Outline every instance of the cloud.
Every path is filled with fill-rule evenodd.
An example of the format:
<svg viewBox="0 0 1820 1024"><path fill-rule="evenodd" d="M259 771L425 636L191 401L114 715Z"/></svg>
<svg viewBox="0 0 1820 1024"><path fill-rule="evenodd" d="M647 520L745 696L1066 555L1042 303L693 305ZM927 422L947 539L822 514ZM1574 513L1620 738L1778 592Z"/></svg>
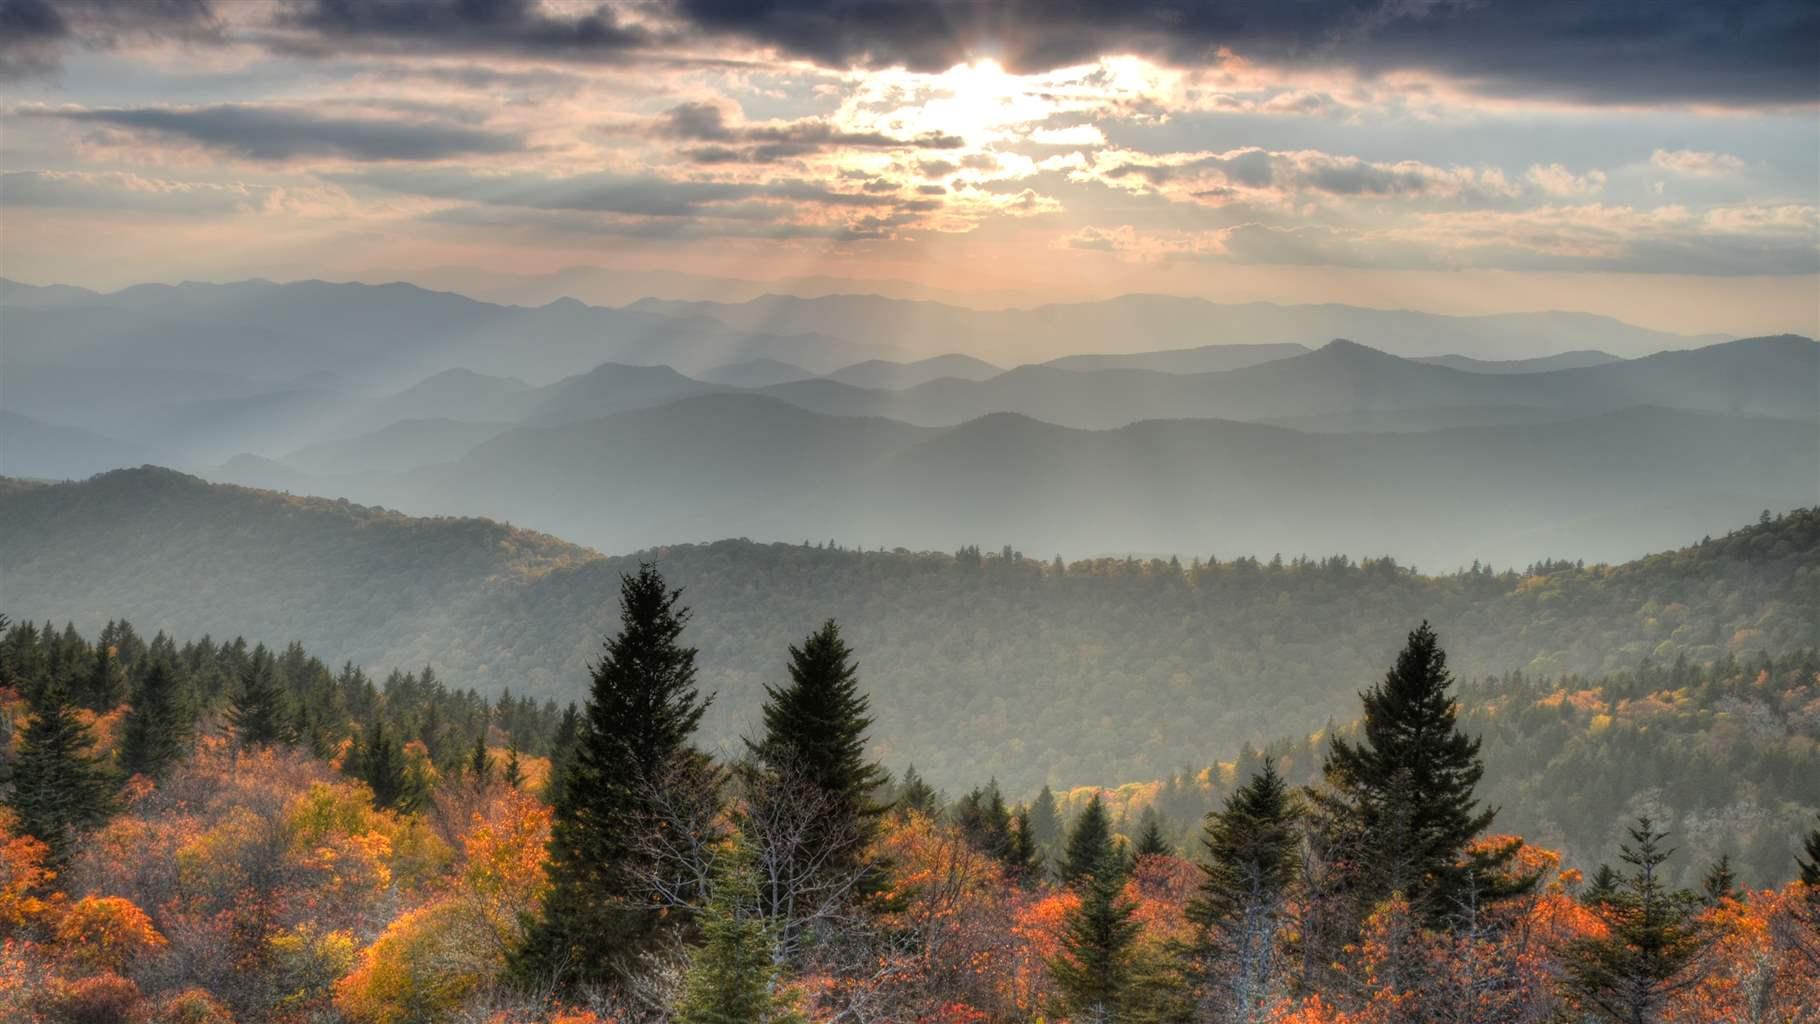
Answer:
<svg viewBox="0 0 1820 1024"><path fill-rule="evenodd" d="M1640 5L1631 0L1533 0L1523 3L1464 0L1356 0L1340 3L1231 4L1191 0L1081 0L1063 5L1041 0L886 0L833 4L817 0L676 0L675 11L703 32L750 42L834 68L902 66L930 73L990 56L1020 74L1082 64L1107 54L1133 54L1184 67L1208 67L1241 61L1285 67L1346 69L1368 76L1403 70L1429 72L1457 80L1481 94L1559 98L1591 103L1810 104L1820 99L1820 78L1813 74L1813 54L1820 51L1820 10L1809 0L1672 0Z"/></svg>
<svg viewBox="0 0 1820 1024"><path fill-rule="evenodd" d="M738 163L764 164L790 158L843 149L909 150L948 150L965 146L963 138L935 131L912 137L901 137L877 131L842 130L824 119L812 118L777 123L729 124L726 109L715 103L689 102L671 108L658 118L653 130L658 136L714 144L684 151L694 162L715 164Z"/></svg>
<svg viewBox="0 0 1820 1024"><path fill-rule="evenodd" d="M1562 197L1575 197L1588 196L1602 191L1608 178L1603 171L1592 170L1583 175L1575 175L1560 163L1531 165L1525 178L1548 195Z"/></svg>
<svg viewBox="0 0 1820 1024"><path fill-rule="evenodd" d="M1070 173L1073 181L1095 180L1132 191L1153 190L1174 198L1219 201L1238 198L1280 199L1302 193L1319 193L1339 197L1507 198L1516 192L1497 168L1443 167L1412 160L1376 162L1314 150L1276 151L1247 147L1220 153L1145 154L1129 150L1105 150L1096 154L1093 164Z"/></svg>
<svg viewBox="0 0 1820 1024"><path fill-rule="evenodd" d="M1656 149L1652 155L1651 163L1658 168L1689 177L1717 177L1731 174L1743 169L1745 163L1737 157L1723 153L1687 150L1671 150Z"/></svg>
<svg viewBox="0 0 1820 1024"><path fill-rule="evenodd" d="M644 26L622 22L611 3L602 2L564 13L554 13L536 0L286 0L279 24L311 33L315 39L290 40L287 47L305 53L341 48L377 51L492 53L551 59L615 61L659 41L661 37Z"/></svg>
<svg viewBox="0 0 1820 1024"><path fill-rule="evenodd" d="M521 135L409 120L323 116L296 108L225 104L208 107L72 108L27 110L29 114L177 138L212 150L258 161L280 161L306 157L325 157L359 161L421 161L518 151L524 147Z"/></svg>
<svg viewBox="0 0 1820 1024"><path fill-rule="evenodd" d="M80 46L92 49L109 49L126 42L174 38L199 40L219 38L219 22L208 0L0 0L0 78L15 78L55 71L67 46Z"/></svg>
<svg viewBox="0 0 1820 1024"><path fill-rule="evenodd" d="M1515 211L1472 210L1428 213L1385 227L1249 222L1216 229L1139 231L1130 225L1085 229L1057 240L1062 247L1111 253L1125 259L1143 261L1204 261L1285 265L1323 265L1391 269L1495 269L1521 271L1599 271L1709 275L1784 275L1820 273L1820 208L1801 204L1749 205L1694 211L1675 205L1650 208L1595 204L1545 206Z"/></svg>
<svg viewBox="0 0 1820 1024"><path fill-rule="evenodd" d="M225 183L182 181L150 177L128 172L101 172L38 170L0 173L0 206L183 215L214 214L279 213L317 217L341 217L350 212L346 194L333 187L280 187L239 182Z"/></svg>
<svg viewBox="0 0 1820 1024"><path fill-rule="evenodd" d="M577 211L666 218L711 217L751 218L777 215L775 210L755 211L734 205L748 202L795 203L834 207L887 207L895 204L893 197L839 192L809 181L742 182L707 180L675 180L652 176L598 172L563 177L532 173L486 175L450 168L403 171L375 171L330 175L330 179L345 186L364 186L401 194L493 206L552 211Z"/></svg>

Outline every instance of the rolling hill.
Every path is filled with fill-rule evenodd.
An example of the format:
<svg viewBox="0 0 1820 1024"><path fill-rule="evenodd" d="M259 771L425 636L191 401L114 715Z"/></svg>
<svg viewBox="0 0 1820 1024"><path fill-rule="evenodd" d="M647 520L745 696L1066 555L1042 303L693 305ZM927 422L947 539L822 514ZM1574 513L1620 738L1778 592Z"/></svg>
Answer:
<svg viewBox="0 0 1820 1024"><path fill-rule="evenodd" d="M147 467L54 486L0 481L0 570L8 615L94 627L126 616L142 632L303 642L312 652L381 669L429 664L451 684L567 701L582 694L587 663L614 622L618 575L641 558L656 560L696 612L687 639L700 648L704 688L720 693L705 729L720 744L749 729L764 685L781 677L785 647L829 615L839 617L858 653L862 681L874 697L876 753L896 768L911 758L937 784L956 786L995 776L1010 789L1156 777L1262 737L1301 733L1313 723L1356 712L1356 691L1378 675L1412 623L1428 617L1444 635L1454 668L1467 677L1519 669L1535 675L1629 670L1647 655L1658 665L1788 651L1820 644L1820 597L1811 576L1820 551L1820 514L1809 510L1625 565L1423 576L1384 561L1222 559L1216 566L1118 558L1057 566L1016 556L924 554L740 541L668 546L617 559L484 519L413 518L360 505L223 486Z"/></svg>

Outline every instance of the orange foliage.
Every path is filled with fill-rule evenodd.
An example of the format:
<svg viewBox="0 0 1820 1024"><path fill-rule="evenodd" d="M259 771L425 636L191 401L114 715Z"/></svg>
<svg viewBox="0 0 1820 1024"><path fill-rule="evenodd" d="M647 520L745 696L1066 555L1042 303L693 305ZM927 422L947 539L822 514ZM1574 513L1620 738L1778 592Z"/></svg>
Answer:
<svg viewBox="0 0 1820 1024"><path fill-rule="evenodd" d="M222 1004L206 991L192 987L167 997L160 1002L153 1017L154 1024L234 1024L234 1017Z"/></svg>
<svg viewBox="0 0 1820 1024"><path fill-rule="evenodd" d="M57 872L47 867L49 847L35 837L14 835L11 829L11 812L0 808L0 938L4 938L44 917L54 906L54 898L45 895Z"/></svg>
<svg viewBox="0 0 1820 1024"><path fill-rule="evenodd" d="M120 970L167 945L166 939L154 928L150 919L136 904L124 898L87 896L75 901L61 915L55 927L55 937L69 960L90 969Z"/></svg>

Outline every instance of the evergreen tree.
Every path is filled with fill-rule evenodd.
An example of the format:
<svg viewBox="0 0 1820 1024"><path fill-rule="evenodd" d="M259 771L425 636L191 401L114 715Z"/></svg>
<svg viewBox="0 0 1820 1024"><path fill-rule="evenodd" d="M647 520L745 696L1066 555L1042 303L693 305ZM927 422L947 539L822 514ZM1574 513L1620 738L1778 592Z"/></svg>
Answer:
<svg viewBox="0 0 1820 1024"><path fill-rule="evenodd" d="M290 741L290 717L285 693L277 681L274 661L262 645L256 649L240 676L240 686L233 699L226 716L238 743L244 746L266 746Z"/></svg>
<svg viewBox="0 0 1820 1024"><path fill-rule="evenodd" d="M1047 852L1055 848L1062 835L1062 826L1054 794L1048 785L1044 785L1030 809L1032 837L1038 849Z"/></svg>
<svg viewBox="0 0 1820 1024"><path fill-rule="evenodd" d="M1139 835L1134 847L1134 855L1139 858L1169 854L1173 852L1171 847L1162 834L1161 823L1154 806L1147 806L1142 814Z"/></svg>
<svg viewBox="0 0 1820 1024"><path fill-rule="evenodd" d="M773 939L768 921L742 907L740 896L755 891L758 885L750 851L740 842L717 855L711 896L699 922L702 940L694 949L673 1018L678 1024L799 1024L804 1021L775 992L778 970L773 958Z"/></svg>
<svg viewBox="0 0 1820 1024"><path fill-rule="evenodd" d="M866 732L873 720L868 715L869 698L858 688L856 668L834 620L829 620L799 646L790 647L789 686L767 688L768 699L763 709L765 736L750 748L762 766L821 793L830 820L824 833L840 850L804 848L805 862L825 864L835 872L855 865L877 831L877 818L884 810L873 797L886 778L884 769L866 758Z"/></svg>
<svg viewBox="0 0 1820 1024"><path fill-rule="evenodd" d="M1298 867L1300 806L1272 762L1268 762L1226 800L1222 810L1207 816L1202 843L1206 853L1201 884L1187 907L1187 917L1196 929L1196 938L1186 951L1187 974L1215 1019L1248 1022L1264 1019L1272 1005L1283 910Z"/></svg>
<svg viewBox="0 0 1820 1024"><path fill-rule="evenodd" d="M523 781L523 773L517 744L515 739L508 748L507 757L502 777L504 782L513 789L521 788Z"/></svg>
<svg viewBox="0 0 1820 1024"><path fill-rule="evenodd" d="M653 565L647 563L621 579L621 628L593 670L590 694L574 751L567 760L559 803L555 804L549 863L551 890L519 966L537 978L610 985L681 918L659 911L640 873L650 866L649 836L663 826L661 787L717 787L708 759L689 743L708 705L696 688L696 651L678 642L690 616Z"/></svg>
<svg viewBox="0 0 1820 1024"><path fill-rule="evenodd" d="M1716 905L1728 899L1738 899L1740 895L1737 886L1736 876L1731 867L1728 854L1722 854L1708 869L1702 881L1702 894L1706 903Z"/></svg>
<svg viewBox="0 0 1820 1024"><path fill-rule="evenodd" d="M1099 794L1095 792L1070 831L1060 868L1060 880L1072 885L1092 878L1116 862L1117 855L1112 843L1110 822Z"/></svg>
<svg viewBox="0 0 1820 1024"><path fill-rule="evenodd" d="M1078 880L1082 901L1066 917L1059 955L1049 961L1050 972L1062 994L1064 1007L1077 1024L1107 1024L1118 1019L1133 985L1135 970L1133 947L1141 926L1132 917L1137 905L1122 898L1123 874L1116 854L1108 846L1095 869Z"/></svg>
<svg viewBox="0 0 1820 1024"><path fill-rule="evenodd" d="M939 798L935 791L916 770L913 764L906 769L893 807L901 813L916 812L933 818L938 811Z"/></svg>
<svg viewBox="0 0 1820 1024"><path fill-rule="evenodd" d="M1696 984L1700 978L1691 968L1706 943L1695 917L1700 900L1692 893L1666 887L1659 869L1673 851L1660 848L1665 835L1645 816L1630 831L1632 843L1622 847L1622 859L1635 867L1609 900L1589 907L1603 922L1605 935L1577 940L1566 949L1567 986L1583 1008L1615 1024L1655 1024L1672 996Z"/></svg>
<svg viewBox="0 0 1820 1024"><path fill-rule="evenodd" d="M1486 898L1508 894L1488 883L1517 853L1514 843L1467 859L1468 844L1491 824L1496 811L1480 807L1474 791L1483 773L1479 741L1459 731L1445 655L1427 622L1414 631L1382 683L1360 695L1363 703L1362 743L1335 736L1324 766L1325 787L1314 794L1326 847L1339 852L1352 894L1360 910L1400 891L1418 915L1434 921L1454 911L1469 889ZM1533 878L1511 888L1527 888Z"/></svg>
<svg viewBox="0 0 1820 1024"><path fill-rule="evenodd" d="M960 801L954 812L955 825L973 846L1003 864L1009 859L1012 847L1011 818L995 781L986 788L976 788Z"/></svg>
<svg viewBox="0 0 1820 1024"><path fill-rule="evenodd" d="M80 690L73 695L79 705L100 713L111 710L125 698L126 678L115 649L105 637L95 645L91 669L82 680Z"/></svg>
<svg viewBox="0 0 1820 1024"><path fill-rule="evenodd" d="M108 775L93 751L95 739L88 726L76 717L76 709L61 686L54 683L41 691L31 709L32 716L22 733L12 769L12 790L7 801L17 816L18 831L37 838L49 846L54 860L61 863L72 853L76 833L102 821L112 804Z"/></svg>
<svg viewBox="0 0 1820 1024"><path fill-rule="evenodd" d="M1804 884L1816 890L1820 890L1820 828L1815 828L1809 832L1804 841L1805 859L1797 857L1800 877Z"/></svg>
<svg viewBox="0 0 1820 1024"><path fill-rule="evenodd" d="M186 700L180 689L174 669L164 657L153 658L136 688L124 720L120 764L127 775L142 774L158 779L187 753L191 731L191 722Z"/></svg>
<svg viewBox="0 0 1820 1024"><path fill-rule="evenodd" d="M1035 842L1029 810L1021 805L1014 815L1008 855L1005 862L1008 877L1017 882L1024 883L1032 882L1041 876L1044 855Z"/></svg>
<svg viewBox="0 0 1820 1024"><path fill-rule="evenodd" d="M551 741L549 771L543 790L544 800L553 807L562 800L565 782L569 775L573 757L581 730L580 714L575 704L570 703L563 712Z"/></svg>
<svg viewBox="0 0 1820 1024"><path fill-rule="evenodd" d="M1594 873L1587 888L1580 898L1584 905L1592 906L1608 902L1616 898L1622 880L1609 864L1601 863Z"/></svg>
<svg viewBox="0 0 1820 1024"><path fill-rule="evenodd" d="M484 730L476 739L468 761L467 770L475 785L483 787L490 783L492 774L492 759L487 750Z"/></svg>
<svg viewBox="0 0 1820 1024"><path fill-rule="evenodd" d="M375 805L384 808L395 808L405 802L410 786L402 750L396 739L389 734L382 720L374 719L358 752L356 773L373 791Z"/></svg>

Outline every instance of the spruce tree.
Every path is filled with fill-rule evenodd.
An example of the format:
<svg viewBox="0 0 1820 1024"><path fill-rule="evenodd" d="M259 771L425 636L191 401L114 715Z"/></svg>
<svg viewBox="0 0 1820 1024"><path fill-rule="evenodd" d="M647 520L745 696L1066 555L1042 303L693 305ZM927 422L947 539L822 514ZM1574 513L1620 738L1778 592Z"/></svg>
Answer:
<svg viewBox="0 0 1820 1024"><path fill-rule="evenodd" d="M1110 822L1099 794L1095 793L1076 821L1067 838L1066 847L1059 869L1060 880L1066 884L1075 885L1091 879L1117 862L1117 855L1112 844Z"/></svg>
<svg viewBox="0 0 1820 1024"><path fill-rule="evenodd" d="M790 650L789 685L780 688L767 686L768 699L763 709L764 737L750 748L762 766L816 790L829 818L825 833L841 850L804 849L804 857L838 871L855 865L876 833L878 817L884 810L873 797L887 776L882 767L866 758L866 733L873 720L868 715L869 698L858 687L856 666L835 622L831 620Z"/></svg>
<svg viewBox="0 0 1820 1024"><path fill-rule="evenodd" d="M475 785L483 787L491 783L492 771L492 760L488 752L483 731L476 739L468 761L467 770Z"/></svg>
<svg viewBox="0 0 1820 1024"><path fill-rule="evenodd" d="M125 698L126 678L116 652L104 637L95 647L92 666L81 682L81 689L74 696L78 704L98 713L104 713L115 707Z"/></svg>
<svg viewBox="0 0 1820 1024"><path fill-rule="evenodd" d="M749 911L742 901L759 887L750 852L741 841L717 855L711 896L700 919L701 942L694 949L672 1020L679 1024L800 1024L804 1019L790 1009L775 991L778 970L774 961L771 925L760 915Z"/></svg>
<svg viewBox="0 0 1820 1024"><path fill-rule="evenodd" d="M1731 867L1728 854L1722 854L1708 869L1702 881L1702 895L1707 904L1716 905L1728 899L1739 899L1736 876Z"/></svg>
<svg viewBox="0 0 1820 1024"><path fill-rule="evenodd" d="M543 799L553 807L562 800L564 788L581 730L580 714L575 704L570 703L563 712L551 742L549 771L543 789Z"/></svg>
<svg viewBox="0 0 1820 1024"><path fill-rule="evenodd" d="M913 812L932 817L937 814L939 801L937 793L916 770L913 764L906 768L893 808L901 814Z"/></svg>
<svg viewBox="0 0 1820 1024"><path fill-rule="evenodd" d="M1133 985L1135 970L1133 947L1141 927L1132 917L1137 906L1122 897L1123 875L1117 855L1108 847L1095 869L1078 881L1081 902L1066 917L1059 954L1049 961L1050 972L1062 994L1065 1009L1076 1023L1117 1021Z"/></svg>
<svg viewBox="0 0 1820 1024"><path fill-rule="evenodd" d="M266 746L289 741L291 720L284 691L277 681L274 660L262 645L255 650L240 676L240 686L233 698L226 716L239 744L251 747Z"/></svg>
<svg viewBox="0 0 1820 1024"><path fill-rule="evenodd" d="M1008 853L1005 864L1007 874L1014 882L1031 883L1041 876L1044 855L1035 842L1029 811L1026 807L1020 806L1013 817L1013 824Z"/></svg>
<svg viewBox="0 0 1820 1024"><path fill-rule="evenodd" d="M521 787L524 777L516 741L514 740L508 748L506 760L502 776L503 781L511 788L516 789Z"/></svg>
<svg viewBox="0 0 1820 1024"><path fill-rule="evenodd" d="M593 668L591 689L574 751L569 757L555 810L549 852L550 893L518 967L533 978L583 984L613 984L682 917L659 909L644 877L652 869L649 837L664 826L662 788L691 787L712 790L718 785L707 759L689 742L709 704L696 689L696 651L679 643L690 614L680 603L681 592L668 589L655 566L647 563L621 579L620 632L606 643L603 659Z"/></svg>
<svg viewBox="0 0 1820 1024"><path fill-rule="evenodd" d="M1809 832L1804 841L1805 858L1797 857L1800 878L1805 885L1816 891L1820 891L1820 828L1815 828Z"/></svg>
<svg viewBox="0 0 1820 1024"><path fill-rule="evenodd" d="M1413 633L1381 684L1360 695L1363 703L1363 740L1358 743L1335 736L1324 767L1325 786L1314 794L1326 847L1339 852L1352 895L1361 911L1400 891L1418 914L1432 922L1454 911L1470 888L1483 898L1506 894L1491 882L1517 853L1514 845L1467 858L1468 844L1491 824L1496 810L1480 807L1474 791L1483 773L1479 741L1458 730L1446 656L1426 621Z"/></svg>
<svg viewBox="0 0 1820 1024"><path fill-rule="evenodd" d="M112 805L108 774L93 751L95 739L88 726L76 717L76 709L61 686L54 683L41 690L31 708L31 719L24 729L12 768L12 789L7 802L17 816L17 827L22 834L34 836L49 846L53 860L60 863L72 853L77 833L103 820Z"/></svg>
<svg viewBox="0 0 1820 1024"><path fill-rule="evenodd" d="M1201 883L1186 910L1197 933L1185 952L1187 974L1204 1001L1216 1010L1215 1020L1256 1021L1269 1007L1274 990L1281 918L1298 866L1301 807L1271 761L1265 761L1261 769L1225 800L1223 810L1207 815L1202 842L1206 855Z"/></svg>
<svg viewBox="0 0 1820 1024"><path fill-rule="evenodd" d="M1133 855L1139 859L1151 856L1159 856L1172 853L1172 849L1162 833L1160 820L1153 805L1147 806L1142 815L1139 835L1134 845Z"/></svg>
<svg viewBox="0 0 1820 1024"><path fill-rule="evenodd" d="M184 756L188 749L191 727L189 711L172 665L164 657L154 657L135 689L129 710L124 720L121 753L122 770L128 775L143 774L156 779Z"/></svg>
<svg viewBox="0 0 1820 1024"><path fill-rule="evenodd" d="M1062 836L1062 826L1054 794L1046 783L1030 809L1032 832L1032 838L1038 849L1047 852L1053 850Z"/></svg>
<svg viewBox="0 0 1820 1024"><path fill-rule="evenodd" d="M1584 904L1590 906L1608 902L1615 898L1621 884L1621 879L1609 864L1601 863L1595 871L1586 889L1581 895L1580 901Z"/></svg>
<svg viewBox="0 0 1820 1024"><path fill-rule="evenodd" d="M1630 829L1631 843L1622 847L1622 859L1635 868L1608 900L1589 907L1604 926L1602 935L1580 939L1567 947L1565 961L1569 991L1584 1009L1616 1024L1655 1024L1674 995L1698 983L1698 974L1691 969L1707 943L1696 917L1700 901L1695 894L1665 886L1660 869L1672 852L1660 846L1667 833L1656 831L1647 816Z"/></svg>
<svg viewBox="0 0 1820 1024"><path fill-rule="evenodd" d="M396 808L405 800L410 787L401 746L388 732L383 721L374 719L358 752L356 774L373 791L375 805L384 808Z"/></svg>

